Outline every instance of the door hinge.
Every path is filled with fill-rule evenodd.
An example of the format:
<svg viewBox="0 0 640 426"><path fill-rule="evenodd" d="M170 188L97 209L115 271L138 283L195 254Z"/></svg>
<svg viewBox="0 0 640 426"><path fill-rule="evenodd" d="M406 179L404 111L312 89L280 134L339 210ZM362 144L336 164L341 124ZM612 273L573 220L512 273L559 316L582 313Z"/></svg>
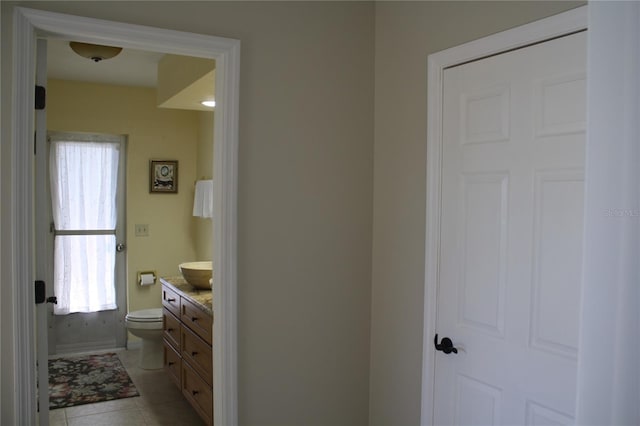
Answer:
<svg viewBox="0 0 640 426"><path fill-rule="evenodd" d="M57 296L46 297L46 286L45 282L41 280L37 280L35 283L35 303L37 304L48 303L57 304Z"/></svg>
<svg viewBox="0 0 640 426"><path fill-rule="evenodd" d="M44 110L46 105L46 89L45 87L36 85L35 88L35 109L38 110Z"/></svg>
<svg viewBox="0 0 640 426"><path fill-rule="evenodd" d="M46 299L46 289L45 282L41 280L37 280L36 282L35 280L35 303L38 304L44 303Z"/></svg>

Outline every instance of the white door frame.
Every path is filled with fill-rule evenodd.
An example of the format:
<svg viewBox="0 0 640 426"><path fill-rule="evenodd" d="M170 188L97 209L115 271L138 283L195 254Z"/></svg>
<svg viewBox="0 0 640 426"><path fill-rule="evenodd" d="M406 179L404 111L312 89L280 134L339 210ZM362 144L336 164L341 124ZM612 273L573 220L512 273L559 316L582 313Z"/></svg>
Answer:
<svg viewBox="0 0 640 426"><path fill-rule="evenodd" d="M12 203L11 236L13 277L11 284L13 291L13 354L15 365L14 398L14 419L16 424L36 424L35 328L34 281L32 256L34 252L33 211L33 143L35 59L37 37L68 38L93 43L113 45L144 50L216 59L216 107L214 133L214 177L215 181L213 227L214 312L215 316L213 333L216 343L213 348L214 382L214 418L217 425L237 425L237 322L236 318L237 242L237 170L240 56L240 41L237 40L75 16L16 7L14 11L13 46L12 142Z"/></svg>
<svg viewBox="0 0 640 426"><path fill-rule="evenodd" d="M433 344L433 338L436 332L437 294L439 280L440 246L441 185L442 167L442 123L443 73L446 68L519 48L587 29L587 5L566 12L436 53L428 56L428 67L427 166L425 261L425 281L424 302L421 419L421 425L431 425L433 421L433 401L435 377L435 352Z"/></svg>

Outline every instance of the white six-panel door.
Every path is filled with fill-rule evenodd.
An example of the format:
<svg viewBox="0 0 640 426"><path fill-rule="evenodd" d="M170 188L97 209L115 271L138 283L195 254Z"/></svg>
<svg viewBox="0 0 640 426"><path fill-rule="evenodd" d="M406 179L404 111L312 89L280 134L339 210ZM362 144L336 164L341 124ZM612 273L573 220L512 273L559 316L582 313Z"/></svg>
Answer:
<svg viewBox="0 0 640 426"><path fill-rule="evenodd" d="M444 70L441 237L436 328L440 338L450 336L459 353L436 352L435 368L434 424L485 425L527 425L570 424L574 413L580 288L581 279L586 96L586 33L579 33Z"/></svg>

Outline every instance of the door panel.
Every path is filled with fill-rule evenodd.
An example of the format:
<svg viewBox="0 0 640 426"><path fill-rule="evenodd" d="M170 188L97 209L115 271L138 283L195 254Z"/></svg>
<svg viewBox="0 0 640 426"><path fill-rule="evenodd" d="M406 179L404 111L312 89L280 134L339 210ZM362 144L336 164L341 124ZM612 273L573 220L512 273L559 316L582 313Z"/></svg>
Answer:
<svg viewBox="0 0 640 426"><path fill-rule="evenodd" d="M119 145L119 151L117 185L115 202L117 213L115 221L115 229L95 229L95 225L87 228L67 230L55 230L51 235L51 241L56 236L59 245L79 239L89 245L95 239L109 239L112 247L104 256L109 259L109 264L115 263L115 268L106 272L96 272L99 268L89 268L97 278L115 281L115 309L112 305L105 307L100 307L98 312L79 312L62 315L50 315L49 322L50 353L55 354L121 347L126 346L126 331L124 320L126 313L126 251L117 252L115 247L119 243L125 243L125 227L126 149L126 140L125 136L51 132L50 137L59 140L88 141L92 143L115 143ZM84 219L90 224L94 224L94 218Z"/></svg>
<svg viewBox="0 0 640 426"><path fill-rule="evenodd" d="M582 251L581 238L567 238L567 235L582 236L582 220L575 220L583 215L584 172L581 170L535 172L534 207L532 288L531 313L531 347L543 351L547 351L577 359L579 316L578 303L559 303L559 301L571 301L579 292Z"/></svg>
<svg viewBox="0 0 640 426"><path fill-rule="evenodd" d="M436 330L441 337L449 336L459 353L436 352L434 424L486 425L567 424L572 422L575 400L578 323L581 275L585 139L585 101L586 33L580 33L444 70L441 238Z"/></svg>
<svg viewBox="0 0 640 426"><path fill-rule="evenodd" d="M462 254L461 287L458 303L459 323L498 336L504 336L504 326L505 274L507 201L508 177L507 173L477 173L461 175L461 204L459 221L466 227L460 234L460 246L465 248Z"/></svg>

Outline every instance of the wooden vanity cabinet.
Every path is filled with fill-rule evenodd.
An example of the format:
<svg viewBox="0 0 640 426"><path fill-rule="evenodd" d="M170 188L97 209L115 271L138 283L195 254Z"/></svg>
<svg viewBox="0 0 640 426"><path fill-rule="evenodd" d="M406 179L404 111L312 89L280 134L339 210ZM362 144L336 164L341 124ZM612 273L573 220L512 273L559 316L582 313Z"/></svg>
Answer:
<svg viewBox="0 0 640 426"><path fill-rule="evenodd" d="M163 299L163 334L164 368L167 373L180 389L187 400L208 425L213 425L212 356L212 317L187 298L163 283L162 295Z"/></svg>
<svg viewBox="0 0 640 426"><path fill-rule="evenodd" d="M180 317L181 296L177 292L165 285L163 285L162 292L162 303L164 308L172 313L177 317Z"/></svg>
<svg viewBox="0 0 640 426"><path fill-rule="evenodd" d="M201 339L187 327L182 327L181 338L182 359L187 361L190 366L199 374L206 383L212 386L212 349L210 345L209 345Z"/></svg>
<svg viewBox="0 0 640 426"><path fill-rule="evenodd" d="M169 344L165 343L163 346L164 354L164 364L165 370L169 376L179 389L181 388L182 376L182 363L181 358L178 352Z"/></svg>
<svg viewBox="0 0 640 426"><path fill-rule="evenodd" d="M172 313L165 308L163 311L163 336L165 340L169 342L174 349L179 352L181 348L180 346L181 338L181 333L182 325L179 319L175 317Z"/></svg>
<svg viewBox="0 0 640 426"><path fill-rule="evenodd" d="M205 313L193 303L183 298L181 302L181 321L197 334L201 338L211 346L212 341L212 320L210 316Z"/></svg>

